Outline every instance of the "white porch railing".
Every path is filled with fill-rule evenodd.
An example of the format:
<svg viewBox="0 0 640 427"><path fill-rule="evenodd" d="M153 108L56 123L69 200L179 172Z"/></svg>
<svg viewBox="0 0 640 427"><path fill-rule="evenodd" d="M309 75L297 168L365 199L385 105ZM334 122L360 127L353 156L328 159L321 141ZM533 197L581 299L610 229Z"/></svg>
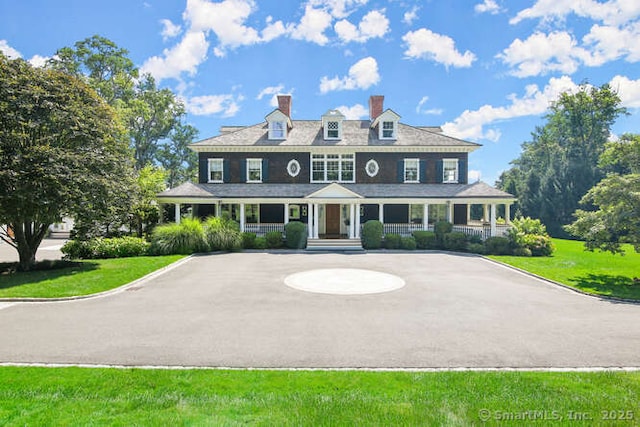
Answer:
<svg viewBox="0 0 640 427"><path fill-rule="evenodd" d="M254 233L258 236L264 236L267 232L277 231L282 232L284 236L285 228L285 223L245 223L245 231Z"/></svg>
<svg viewBox="0 0 640 427"><path fill-rule="evenodd" d="M423 224L403 223L385 223L383 226L383 235L388 233L399 234L403 236L410 236L414 230L415 231L424 230ZM488 224L481 224L477 225L454 225L452 231L462 232L469 236L478 236L484 240L491 236L491 226ZM506 236L510 226L505 224L496 224L496 236ZM429 223L427 230L430 231L434 231L434 225Z"/></svg>
<svg viewBox="0 0 640 427"><path fill-rule="evenodd" d="M407 223L383 223L383 234L399 234L405 236L409 236L414 231L424 230L423 224ZM433 232L433 226L429 226L429 230Z"/></svg>

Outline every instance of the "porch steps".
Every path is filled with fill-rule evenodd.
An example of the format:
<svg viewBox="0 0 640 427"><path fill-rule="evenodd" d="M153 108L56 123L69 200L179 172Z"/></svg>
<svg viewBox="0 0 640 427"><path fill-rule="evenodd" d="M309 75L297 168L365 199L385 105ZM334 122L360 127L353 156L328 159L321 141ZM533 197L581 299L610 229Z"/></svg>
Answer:
<svg viewBox="0 0 640 427"><path fill-rule="evenodd" d="M360 239L308 239L306 251L363 251L362 243Z"/></svg>

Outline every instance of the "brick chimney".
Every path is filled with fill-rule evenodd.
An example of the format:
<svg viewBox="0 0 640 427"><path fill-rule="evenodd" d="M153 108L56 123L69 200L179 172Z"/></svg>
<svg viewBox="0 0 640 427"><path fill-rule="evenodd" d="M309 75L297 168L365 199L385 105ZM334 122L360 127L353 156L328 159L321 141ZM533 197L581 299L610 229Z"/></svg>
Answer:
<svg viewBox="0 0 640 427"><path fill-rule="evenodd" d="M279 95L277 96L278 104L278 109L287 116L291 118L291 95Z"/></svg>
<svg viewBox="0 0 640 427"><path fill-rule="evenodd" d="M369 101L370 120L373 121L383 112L383 108L384 96L380 95L371 95Z"/></svg>

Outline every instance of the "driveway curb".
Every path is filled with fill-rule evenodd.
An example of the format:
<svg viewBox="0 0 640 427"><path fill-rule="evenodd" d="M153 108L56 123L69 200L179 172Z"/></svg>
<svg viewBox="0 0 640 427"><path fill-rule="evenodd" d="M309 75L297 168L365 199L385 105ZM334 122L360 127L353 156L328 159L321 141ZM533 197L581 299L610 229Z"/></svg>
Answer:
<svg viewBox="0 0 640 427"><path fill-rule="evenodd" d="M0 302L12 303L16 303L20 302L25 303L31 303L64 302L103 297L119 293L125 291L130 288L141 285L147 281L157 277L189 261L194 255L190 255L161 268L133 281L115 288L97 293L79 296L59 297L52 298L28 297L0 298Z"/></svg>

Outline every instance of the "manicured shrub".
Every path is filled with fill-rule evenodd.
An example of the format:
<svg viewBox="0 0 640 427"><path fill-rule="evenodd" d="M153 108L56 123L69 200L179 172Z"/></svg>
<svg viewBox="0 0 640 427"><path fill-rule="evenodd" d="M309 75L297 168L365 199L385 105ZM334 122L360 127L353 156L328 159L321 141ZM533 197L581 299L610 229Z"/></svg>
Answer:
<svg viewBox="0 0 640 427"><path fill-rule="evenodd" d="M184 218L180 224L173 223L159 226L154 229L151 239L151 253L162 255L177 254L190 254L209 250L205 237L204 229L200 221L196 219Z"/></svg>
<svg viewBox="0 0 640 427"><path fill-rule="evenodd" d="M285 229L285 243L288 248L295 249L301 249L306 248L307 242L307 231L306 226L304 223L297 221L293 221L286 224Z"/></svg>
<svg viewBox="0 0 640 427"><path fill-rule="evenodd" d="M205 236L210 251L236 251L242 249L242 234L239 230L239 225L234 221L229 219L217 217L208 217L203 224Z"/></svg>
<svg viewBox="0 0 640 427"><path fill-rule="evenodd" d="M468 246L467 250L472 253L480 254L484 254L485 252L485 248L484 244L480 243L469 243Z"/></svg>
<svg viewBox="0 0 640 427"><path fill-rule="evenodd" d="M415 250L417 246L416 243L416 239L412 236L403 236L401 239L401 248L405 250Z"/></svg>
<svg viewBox="0 0 640 427"><path fill-rule="evenodd" d="M490 237L485 240L485 250L487 254L494 255L507 255L511 254L510 242L508 238L495 236L496 237Z"/></svg>
<svg viewBox="0 0 640 427"><path fill-rule="evenodd" d="M453 228L453 224L447 221L439 221L434 224L434 230L436 235L437 243L439 247L444 247L444 235L450 233Z"/></svg>
<svg viewBox="0 0 640 427"><path fill-rule="evenodd" d="M471 244L481 244L483 243L482 236L478 234L474 234L467 236L468 242Z"/></svg>
<svg viewBox="0 0 640 427"><path fill-rule="evenodd" d="M280 231L272 231L267 233L266 233L265 237L267 246L268 248L273 249L282 247L283 243L283 239L282 234Z"/></svg>
<svg viewBox="0 0 640 427"><path fill-rule="evenodd" d="M384 245L386 249L399 249L401 246L401 236L398 234L393 233L389 233L384 236Z"/></svg>
<svg viewBox="0 0 640 427"><path fill-rule="evenodd" d="M462 251L466 250L467 244L467 237L465 233L461 232L452 232L444 234L443 238L444 240L443 245L446 250L455 251Z"/></svg>
<svg viewBox="0 0 640 427"><path fill-rule="evenodd" d="M242 247L245 249L251 249L255 248L256 233L250 232L243 232L242 235Z"/></svg>
<svg viewBox="0 0 640 427"><path fill-rule="evenodd" d="M73 240L67 242L61 249L67 259L99 259L128 257L143 256L148 254L150 245L147 241L141 238L125 236L116 238L95 238L87 241Z"/></svg>
<svg viewBox="0 0 640 427"><path fill-rule="evenodd" d="M362 244L364 249L378 249L382 246L382 242L383 224L379 221L375 220L370 220L365 222L363 226L361 238Z"/></svg>
<svg viewBox="0 0 640 427"><path fill-rule="evenodd" d="M267 249L267 247L268 247L266 238L261 236L262 237L256 237L254 244L255 249Z"/></svg>
<svg viewBox="0 0 640 427"><path fill-rule="evenodd" d="M508 233L508 237L515 254L517 249L528 249L532 256L549 256L553 252L554 248L544 225L540 220L527 217L514 219ZM526 251L521 252L526 254Z"/></svg>
<svg viewBox="0 0 640 427"><path fill-rule="evenodd" d="M70 240L65 243L61 249L61 251L64 255L66 259L88 259L92 258L93 254L93 246L95 246L95 240Z"/></svg>
<svg viewBox="0 0 640 427"><path fill-rule="evenodd" d="M523 247L519 247L514 249L513 250L513 255L516 256L528 257L532 256L532 252L529 248Z"/></svg>
<svg viewBox="0 0 640 427"><path fill-rule="evenodd" d="M435 233L431 231L425 231L419 230L421 231L414 231L412 234L415 239L416 243L417 249L435 249L437 246L437 242Z"/></svg>

